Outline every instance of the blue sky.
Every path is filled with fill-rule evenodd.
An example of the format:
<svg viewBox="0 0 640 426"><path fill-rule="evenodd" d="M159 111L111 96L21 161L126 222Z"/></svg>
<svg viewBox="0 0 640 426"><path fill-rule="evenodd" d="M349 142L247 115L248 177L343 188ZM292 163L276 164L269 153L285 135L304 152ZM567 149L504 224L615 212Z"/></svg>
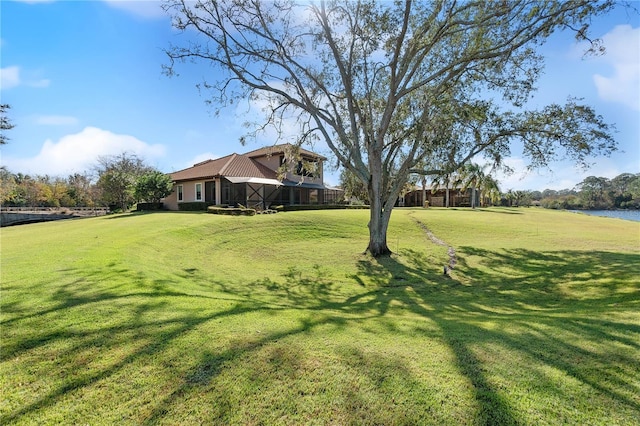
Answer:
<svg viewBox="0 0 640 426"><path fill-rule="evenodd" d="M62 176L91 169L99 155L111 155L127 151L138 155L162 171L169 172L191 166L196 162L236 152L244 152L274 143L273 134L267 134L243 147L238 140L247 130L242 127L246 106L224 109L218 117L194 86L216 72L207 64L178 66L179 77L169 78L162 73L162 65L168 62L163 50L171 43L183 43L187 38L171 28L169 19L155 1L4 1L0 2L1 73L0 102L12 105L9 116L16 127L8 133L11 142L1 148L0 163L13 172ZM571 33L556 34L543 49L547 62L539 91L530 105L540 107L551 102L564 102L568 96L581 97L610 123L615 123L619 131L616 135L621 151L608 158L595 158L593 167L586 171L577 170L569 163L555 163L551 168L523 175L525 164L516 149L506 162L517 170L513 176L500 176L502 189L569 189L589 175L611 178L623 172L640 173L640 16L625 10L618 10L593 22L593 35L604 40L608 53L603 57L587 59L582 58L584 47L577 45ZM325 169L325 180L331 184L338 184L338 172ZM330 152L315 149L330 157Z"/></svg>

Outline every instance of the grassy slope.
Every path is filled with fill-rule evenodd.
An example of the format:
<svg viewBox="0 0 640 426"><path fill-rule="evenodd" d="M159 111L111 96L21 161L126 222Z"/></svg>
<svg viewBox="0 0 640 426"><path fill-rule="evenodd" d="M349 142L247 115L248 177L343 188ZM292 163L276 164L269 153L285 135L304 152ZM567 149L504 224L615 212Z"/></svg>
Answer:
<svg viewBox="0 0 640 426"><path fill-rule="evenodd" d="M543 210L396 210L388 238L394 257L378 261L359 254L366 245L367 211L294 212L268 216L234 217L180 213L129 215L32 225L2 229L0 423L293 424L631 424L640 422L640 225L632 222ZM442 275L448 249L432 243L418 223L455 248L458 264L449 278Z"/></svg>

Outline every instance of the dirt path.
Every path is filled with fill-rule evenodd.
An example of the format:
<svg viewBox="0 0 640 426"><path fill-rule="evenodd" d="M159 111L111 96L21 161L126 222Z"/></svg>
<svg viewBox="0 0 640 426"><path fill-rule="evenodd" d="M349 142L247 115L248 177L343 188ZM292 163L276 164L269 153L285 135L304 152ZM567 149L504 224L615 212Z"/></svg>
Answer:
<svg viewBox="0 0 640 426"><path fill-rule="evenodd" d="M449 257L448 264L444 266L444 274L448 274L449 271L454 269L457 263L456 253L454 248L445 242L434 235L428 228L424 223L415 218L416 217L411 216L412 220L414 220L426 234L431 241L436 244L442 246L447 247L448 259Z"/></svg>

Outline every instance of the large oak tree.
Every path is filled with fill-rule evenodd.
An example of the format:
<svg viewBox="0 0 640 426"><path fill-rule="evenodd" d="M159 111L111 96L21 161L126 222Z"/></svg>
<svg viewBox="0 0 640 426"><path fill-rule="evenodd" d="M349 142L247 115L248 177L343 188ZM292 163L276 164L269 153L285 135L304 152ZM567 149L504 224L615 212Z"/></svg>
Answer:
<svg viewBox="0 0 640 426"><path fill-rule="evenodd" d="M210 90L211 102L223 107L239 99L260 100L267 106L266 124L278 125L284 118L295 116L300 124L300 144L319 137L333 152L340 164L360 179L368 190L370 205L369 240L368 251L375 256L390 254L386 239L388 223L396 200L411 173L431 174L450 173L481 154L499 165L517 140L535 167L567 155L582 164L590 156L615 150L610 127L588 107L571 98L566 105L551 105L537 112L522 108L530 97L542 67L542 58L535 51L554 31L573 30L578 39L586 40L589 20L613 7L609 1L574 0L426 1L397 0L393 2L326 0L300 3L294 0L223 0L217 1L167 0L165 7L172 14L174 27L184 31L189 42L166 49L170 59L167 69L172 74L178 61L191 60L208 62L222 70L201 86Z"/></svg>

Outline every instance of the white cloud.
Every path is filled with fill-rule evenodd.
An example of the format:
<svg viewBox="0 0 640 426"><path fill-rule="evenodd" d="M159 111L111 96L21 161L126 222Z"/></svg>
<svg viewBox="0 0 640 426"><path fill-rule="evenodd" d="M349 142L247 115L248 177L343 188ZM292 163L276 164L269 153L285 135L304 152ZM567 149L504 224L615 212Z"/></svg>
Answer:
<svg viewBox="0 0 640 426"><path fill-rule="evenodd" d="M167 13L161 8L162 2L158 0L102 0L110 6L133 14L143 18L153 19L157 18L168 17Z"/></svg>
<svg viewBox="0 0 640 426"><path fill-rule="evenodd" d="M34 158L4 158L3 163L10 171L34 174L62 176L75 172L82 172L87 171L96 164L97 157L109 155L117 155L123 152L134 154L147 161L165 156L165 147L159 144L150 145L130 135L117 134L94 127L87 127L78 133L64 136L56 144L50 140L45 141L40 151Z"/></svg>
<svg viewBox="0 0 640 426"><path fill-rule="evenodd" d="M622 103L636 110L640 110L640 28L633 28L629 25L619 25L602 37L606 50L606 54L598 59L610 65L613 69L612 75L605 76L596 73L593 77L599 95L603 100Z"/></svg>
<svg viewBox="0 0 640 426"><path fill-rule="evenodd" d="M18 66L9 66L11 67L0 68L0 86L3 90L8 89L19 86L21 82L20 79L20 70Z"/></svg>
<svg viewBox="0 0 640 426"><path fill-rule="evenodd" d="M41 115L35 117L35 123L38 125L64 126L67 125L74 125L78 124L79 120L75 117L71 116L53 115Z"/></svg>
<svg viewBox="0 0 640 426"><path fill-rule="evenodd" d="M10 66L0 69L0 88L4 90L9 89L23 85L36 88L42 88L50 86L50 80L37 77L34 74L26 79L22 77L20 66Z"/></svg>

